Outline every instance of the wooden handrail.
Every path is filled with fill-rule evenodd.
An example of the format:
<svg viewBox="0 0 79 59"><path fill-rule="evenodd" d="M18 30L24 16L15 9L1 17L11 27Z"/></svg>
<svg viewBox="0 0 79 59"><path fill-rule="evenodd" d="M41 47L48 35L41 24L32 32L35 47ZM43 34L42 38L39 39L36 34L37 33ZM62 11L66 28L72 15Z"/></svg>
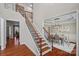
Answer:
<svg viewBox="0 0 79 59"><path fill-rule="evenodd" d="M25 12L33 14L31 13L33 12L26 11Z"/></svg>
<svg viewBox="0 0 79 59"><path fill-rule="evenodd" d="M46 27L43 27L44 31L49 34L51 34L44 28Z"/></svg>
<svg viewBox="0 0 79 59"><path fill-rule="evenodd" d="M20 5L17 3L16 6L16 12L21 11L19 10L24 10L24 7Z"/></svg>

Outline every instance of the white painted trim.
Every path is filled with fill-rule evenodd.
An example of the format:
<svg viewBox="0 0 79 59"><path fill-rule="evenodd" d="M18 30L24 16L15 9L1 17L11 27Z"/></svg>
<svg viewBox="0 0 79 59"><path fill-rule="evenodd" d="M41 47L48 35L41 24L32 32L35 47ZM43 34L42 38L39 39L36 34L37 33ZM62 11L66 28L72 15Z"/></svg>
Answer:
<svg viewBox="0 0 79 59"><path fill-rule="evenodd" d="M78 48L79 44L79 28L78 30L79 24L78 26L79 20L79 10L75 10L77 11L76 14L76 47L77 47L76 51L76 55L79 56L79 46Z"/></svg>
<svg viewBox="0 0 79 59"><path fill-rule="evenodd" d="M49 46L47 45L46 45L41 48L43 49L47 47Z"/></svg>
<svg viewBox="0 0 79 59"><path fill-rule="evenodd" d="M0 18L1 22L1 50L4 50L6 47L5 35L5 20L2 18Z"/></svg>
<svg viewBox="0 0 79 59"><path fill-rule="evenodd" d="M41 55L40 54L40 53L37 54L32 48L27 45L25 44L27 43L21 43L21 45L24 44L36 55L37 56Z"/></svg>
<svg viewBox="0 0 79 59"><path fill-rule="evenodd" d="M41 43L41 44L45 44L46 42L45 41ZM40 44L39 42L38 45L40 45Z"/></svg>

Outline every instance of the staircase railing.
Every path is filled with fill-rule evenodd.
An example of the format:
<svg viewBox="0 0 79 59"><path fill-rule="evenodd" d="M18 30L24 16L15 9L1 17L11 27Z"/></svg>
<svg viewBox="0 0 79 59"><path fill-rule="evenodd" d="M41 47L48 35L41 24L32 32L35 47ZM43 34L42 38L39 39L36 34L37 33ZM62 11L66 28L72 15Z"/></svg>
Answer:
<svg viewBox="0 0 79 59"><path fill-rule="evenodd" d="M44 35L45 37L48 41L52 40L51 43L52 41L52 49L53 51L53 35L52 35L47 31L45 27L43 27L44 31Z"/></svg>
<svg viewBox="0 0 79 59"><path fill-rule="evenodd" d="M36 37L37 35L37 38L40 39L40 46L41 44L41 39L43 38L39 37L39 36L33 25L31 21L30 22L27 16L26 15L26 20L27 18L26 23L27 24L29 31L30 29L30 32L33 37L36 44L39 49L40 53L40 55L42 55L41 48L41 46L39 47L35 39L36 39ZM34 35L35 35L36 35L35 37Z"/></svg>
<svg viewBox="0 0 79 59"><path fill-rule="evenodd" d="M34 26L30 20L29 21L29 17L31 19L33 19L26 14L27 13L29 13L24 10L24 7L21 6L17 4L16 5L16 9L17 7L16 11L18 11L25 19L26 24L34 40L34 42L35 42L38 49L40 53L40 55L42 55L41 44L41 40L43 38L39 37L39 36L35 28L34 27ZM36 41L37 40L35 39L40 39L40 48L38 45ZM38 38L36 38L36 37L37 37Z"/></svg>
<svg viewBox="0 0 79 59"><path fill-rule="evenodd" d="M46 29L47 28L43 27L44 31L44 35L47 40L51 39L51 35L50 34Z"/></svg>

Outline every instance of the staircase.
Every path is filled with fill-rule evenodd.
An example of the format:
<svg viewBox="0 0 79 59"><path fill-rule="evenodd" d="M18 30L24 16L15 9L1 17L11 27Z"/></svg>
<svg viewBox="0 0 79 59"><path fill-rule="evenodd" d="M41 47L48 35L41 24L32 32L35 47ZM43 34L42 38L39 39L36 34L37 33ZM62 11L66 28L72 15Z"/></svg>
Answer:
<svg viewBox="0 0 79 59"><path fill-rule="evenodd" d="M26 24L34 40L36 45L38 48L40 55L40 56L44 55L50 51L51 51L51 50L47 43L40 34L39 32L38 34L38 32L35 28L33 24L29 19L32 19L27 15L25 14L28 13L23 10L21 10L19 11L24 13L22 14L21 14L25 19ZM20 8L19 7L19 9L20 9Z"/></svg>

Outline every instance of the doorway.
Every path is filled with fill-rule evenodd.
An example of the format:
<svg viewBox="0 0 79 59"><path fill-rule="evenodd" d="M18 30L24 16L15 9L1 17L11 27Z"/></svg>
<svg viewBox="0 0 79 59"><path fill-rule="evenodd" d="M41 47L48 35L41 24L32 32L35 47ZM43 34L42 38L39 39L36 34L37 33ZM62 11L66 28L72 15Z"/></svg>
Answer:
<svg viewBox="0 0 79 59"><path fill-rule="evenodd" d="M19 39L20 39L19 36L19 31L20 33L19 28L19 22L15 21L6 21L6 48L9 48L17 46L20 44Z"/></svg>

